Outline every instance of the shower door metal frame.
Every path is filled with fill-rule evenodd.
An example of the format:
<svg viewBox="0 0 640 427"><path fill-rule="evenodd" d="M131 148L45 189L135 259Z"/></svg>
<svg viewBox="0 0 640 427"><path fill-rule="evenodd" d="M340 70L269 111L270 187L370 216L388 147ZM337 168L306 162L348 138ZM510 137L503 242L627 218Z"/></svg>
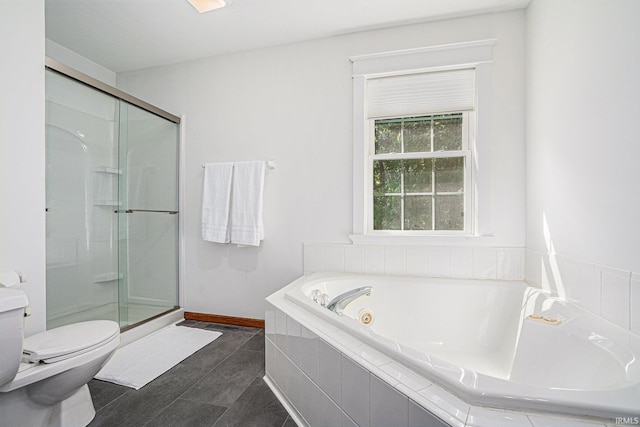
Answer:
<svg viewBox="0 0 640 427"><path fill-rule="evenodd" d="M176 166L178 172L176 178L178 180L177 187L177 198L179 211L161 211L174 215L179 213L183 206L181 186L182 167L182 146L181 142L184 130L184 124L181 117L172 114L116 88L48 57L45 57L45 68L118 99L140 108L178 125L178 133ZM178 222L178 234L176 243L178 247L177 269L178 273L176 278L177 282L176 296L178 305L171 309L131 325L121 326L121 331L125 331L163 316L168 313L172 312L181 308L183 298L182 289L180 285L183 274L182 268L183 228L182 217ZM124 213L132 213L136 211L146 211L144 210L128 210Z"/></svg>
<svg viewBox="0 0 640 427"><path fill-rule="evenodd" d="M67 66L50 58L45 58L45 68L49 69L93 88L134 105L163 118L177 124L181 124L181 118L148 103L107 84Z"/></svg>

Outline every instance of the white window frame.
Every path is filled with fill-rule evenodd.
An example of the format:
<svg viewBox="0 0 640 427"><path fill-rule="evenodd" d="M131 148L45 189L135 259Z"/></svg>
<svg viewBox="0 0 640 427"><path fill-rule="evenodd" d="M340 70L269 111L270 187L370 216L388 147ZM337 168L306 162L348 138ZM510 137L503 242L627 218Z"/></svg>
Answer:
<svg viewBox="0 0 640 427"><path fill-rule="evenodd" d="M353 64L353 197L353 233L350 237L354 243L393 243L430 244L451 243L456 240L466 241L471 238L491 235L489 160L490 156L489 137L490 133L491 77L492 47L496 40L492 39L350 57ZM373 137L373 121L368 118L366 107L366 89L367 79L403 74L449 70L473 67L476 75L476 103L471 126L469 126L469 174L465 163L465 228L464 232L443 230L423 231L372 230L373 208L371 144Z"/></svg>

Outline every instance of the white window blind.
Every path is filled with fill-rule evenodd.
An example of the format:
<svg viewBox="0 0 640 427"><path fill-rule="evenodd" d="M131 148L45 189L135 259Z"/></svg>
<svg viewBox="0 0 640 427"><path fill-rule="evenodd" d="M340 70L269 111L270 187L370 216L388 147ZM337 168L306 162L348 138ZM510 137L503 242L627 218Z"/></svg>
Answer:
<svg viewBox="0 0 640 427"><path fill-rule="evenodd" d="M470 111L474 109L475 80L475 69L462 69L374 78L368 79L367 84L367 115L369 119L393 117L401 117L457 111Z"/></svg>

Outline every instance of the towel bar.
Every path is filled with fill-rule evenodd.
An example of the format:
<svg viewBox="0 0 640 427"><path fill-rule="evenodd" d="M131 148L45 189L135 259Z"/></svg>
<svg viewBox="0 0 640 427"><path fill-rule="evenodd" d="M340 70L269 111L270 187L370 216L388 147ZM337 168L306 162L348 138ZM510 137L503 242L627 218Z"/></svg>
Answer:
<svg viewBox="0 0 640 427"><path fill-rule="evenodd" d="M276 164L275 160L268 160L267 159L266 164L269 169L274 169L276 168ZM205 164L202 164L202 168L204 169L205 168Z"/></svg>

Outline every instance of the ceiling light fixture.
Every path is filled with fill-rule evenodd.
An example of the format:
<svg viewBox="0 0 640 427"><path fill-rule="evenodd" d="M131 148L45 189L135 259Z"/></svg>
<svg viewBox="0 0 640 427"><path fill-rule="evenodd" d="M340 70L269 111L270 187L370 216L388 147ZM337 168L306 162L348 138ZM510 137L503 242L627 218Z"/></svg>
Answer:
<svg viewBox="0 0 640 427"><path fill-rule="evenodd" d="M188 0L191 5L200 13L204 13L207 12L224 7L226 4L224 0Z"/></svg>

